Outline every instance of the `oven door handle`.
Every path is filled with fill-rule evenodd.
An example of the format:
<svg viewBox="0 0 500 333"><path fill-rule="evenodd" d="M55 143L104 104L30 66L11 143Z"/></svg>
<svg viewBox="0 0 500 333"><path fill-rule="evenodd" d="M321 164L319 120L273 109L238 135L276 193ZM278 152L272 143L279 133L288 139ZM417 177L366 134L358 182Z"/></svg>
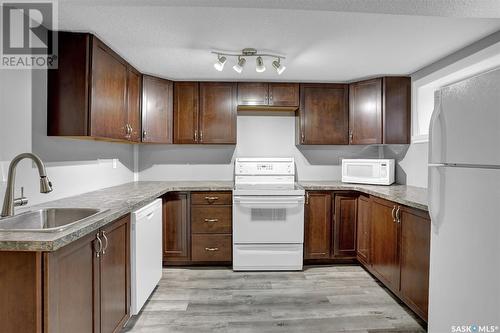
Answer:
<svg viewBox="0 0 500 333"><path fill-rule="evenodd" d="M251 197L246 198L239 196L235 196L233 199L235 203L246 206L273 206L277 207L284 206L296 206L304 203L304 196L293 196L284 198L268 197L263 198Z"/></svg>

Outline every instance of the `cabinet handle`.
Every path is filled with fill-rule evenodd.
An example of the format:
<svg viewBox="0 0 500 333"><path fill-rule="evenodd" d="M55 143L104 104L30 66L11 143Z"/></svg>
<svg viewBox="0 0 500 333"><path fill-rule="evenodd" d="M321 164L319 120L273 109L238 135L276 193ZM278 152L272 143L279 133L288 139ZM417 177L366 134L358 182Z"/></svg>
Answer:
<svg viewBox="0 0 500 333"><path fill-rule="evenodd" d="M96 249L96 257L99 258L100 256L101 250L102 252L103 246L102 241L99 236L99 234L98 232L96 236L98 247L98 249Z"/></svg>
<svg viewBox="0 0 500 333"><path fill-rule="evenodd" d="M353 133L351 129L349 132L349 143L352 143L353 139Z"/></svg>
<svg viewBox="0 0 500 333"><path fill-rule="evenodd" d="M204 219L205 224L206 223L213 222L215 222L213 223L218 222L218 219Z"/></svg>
<svg viewBox="0 0 500 333"><path fill-rule="evenodd" d="M105 241L105 244L103 249L102 250L102 254L105 255L106 253L106 251L108 247L108 239L105 233L105 231L102 231L102 235Z"/></svg>
<svg viewBox="0 0 500 333"><path fill-rule="evenodd" d="M400 206L398 206L395 214L396 216L396 221L399 223L401 223L400 216Z"/></svg>
<svg viewBox="0 0 500 333"><path fill-rule="evenodd" d="M309 192L306 192L306 197L305 204L308 205L309 203Z"/></svg>
<svg viewBox="0 0 500 333"><path fill-rule="evenodd" d="M206 200L210 202L213 202L219 200L219 197L215 196L206 196L205 199Z"/></svg>
<svg viewBox="0 0 500 333"><path fill-rule="evenodd" d="M197 142L198 134L196 133L198 133L196 129L194 132L194 141Z"/></svg>
<svg viewBox="0 0 500 333"><path fill-rule="evenodd" d="M396 206L393 206L392 212L391 213L393 221L394 222L396 222L395 212L396 208Z"/></svg>
<svg viewBox="0 0 500 333"><path fill-rule="evenodd" d="M200 142L204 141L203 140L203 132L201 129L200 134Z"/></svg>
<svg viewBox="0 0 500 333"><path fill-rule="evenodd" d="M206 247L205 250L206 251L210 252L217 251L220 249L216 247L212 248Z"/></svg>
<svg viewBox="0 0 500 333"><path fill-rule="evenodd" d="M303 130L301 133L301 143L304 143L305 139L305 136Z"/></svg>
<svg viewBox="0 0 500 333"><path fill-rule="evenodd" d="M145 140L147 135L147 133L145 130L142 132L142 136L143 140Z"/></svg>

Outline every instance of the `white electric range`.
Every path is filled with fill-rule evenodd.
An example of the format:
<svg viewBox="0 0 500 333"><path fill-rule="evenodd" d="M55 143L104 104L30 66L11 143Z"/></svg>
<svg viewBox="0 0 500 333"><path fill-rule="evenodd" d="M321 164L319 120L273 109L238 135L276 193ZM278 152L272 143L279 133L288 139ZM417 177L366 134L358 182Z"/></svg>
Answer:
<svg viewBox="0 0 500 333"><path fill-rule="evenodd" d="M258 270L302 270L303 258L304 218L304 189L295 183L295 166L293 158L237 158L235 162L235 186L233 190L233 270L241 271Z"/></svg>

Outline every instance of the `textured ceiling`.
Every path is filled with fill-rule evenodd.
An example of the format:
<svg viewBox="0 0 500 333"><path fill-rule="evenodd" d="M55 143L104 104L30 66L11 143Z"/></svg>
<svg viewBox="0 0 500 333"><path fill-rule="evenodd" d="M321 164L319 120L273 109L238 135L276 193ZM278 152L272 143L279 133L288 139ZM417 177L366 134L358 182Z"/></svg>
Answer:
<svg viewBox="0 0 500 333"><path fill-rule="evenodd" d="M94 32L139 69L144 72L172 79L231 80L323 81L328 82L345 81L382 74L409 74L438 59L500 29L500 1L437 0L433 1L358 0L326 1L289 1L167 0L134 1L130 0L59 0L59 29ZM254 60L249 58L243 74L239 75L231 69L234 61L230 60L223 72L216 72L212 65L216 57L210 54L211 50L237 51L246 46L286 55L287 70L280 77L272 70L270 60L266 60L267 72L256 73Z"/></svg>

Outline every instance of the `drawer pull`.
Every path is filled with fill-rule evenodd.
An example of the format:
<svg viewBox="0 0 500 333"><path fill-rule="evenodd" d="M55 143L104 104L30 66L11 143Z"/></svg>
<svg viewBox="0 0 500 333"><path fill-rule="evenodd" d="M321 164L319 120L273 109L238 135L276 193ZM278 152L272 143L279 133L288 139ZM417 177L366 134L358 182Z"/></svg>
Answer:
<svg viewBox="0 0 500 333"><path fill-rule="evenodd" d="M218 222L218 219L204 219L205 224L206 223L213 222L215 222L213 223Z"/></svg>
<svg viewBox="0 0 500 333"><path fill-rule="evenodd" d="M212 248L206 247L205 250L206 251L210 252L217 251L220 249L216 247Z"/></svg>
<svg viewBox="0 0 500 333"><path fill-rule="evenodd" d="M206 196L205 199L206 200L210 202L216 201L219 200L219 197L215 196Z"/></svg>

